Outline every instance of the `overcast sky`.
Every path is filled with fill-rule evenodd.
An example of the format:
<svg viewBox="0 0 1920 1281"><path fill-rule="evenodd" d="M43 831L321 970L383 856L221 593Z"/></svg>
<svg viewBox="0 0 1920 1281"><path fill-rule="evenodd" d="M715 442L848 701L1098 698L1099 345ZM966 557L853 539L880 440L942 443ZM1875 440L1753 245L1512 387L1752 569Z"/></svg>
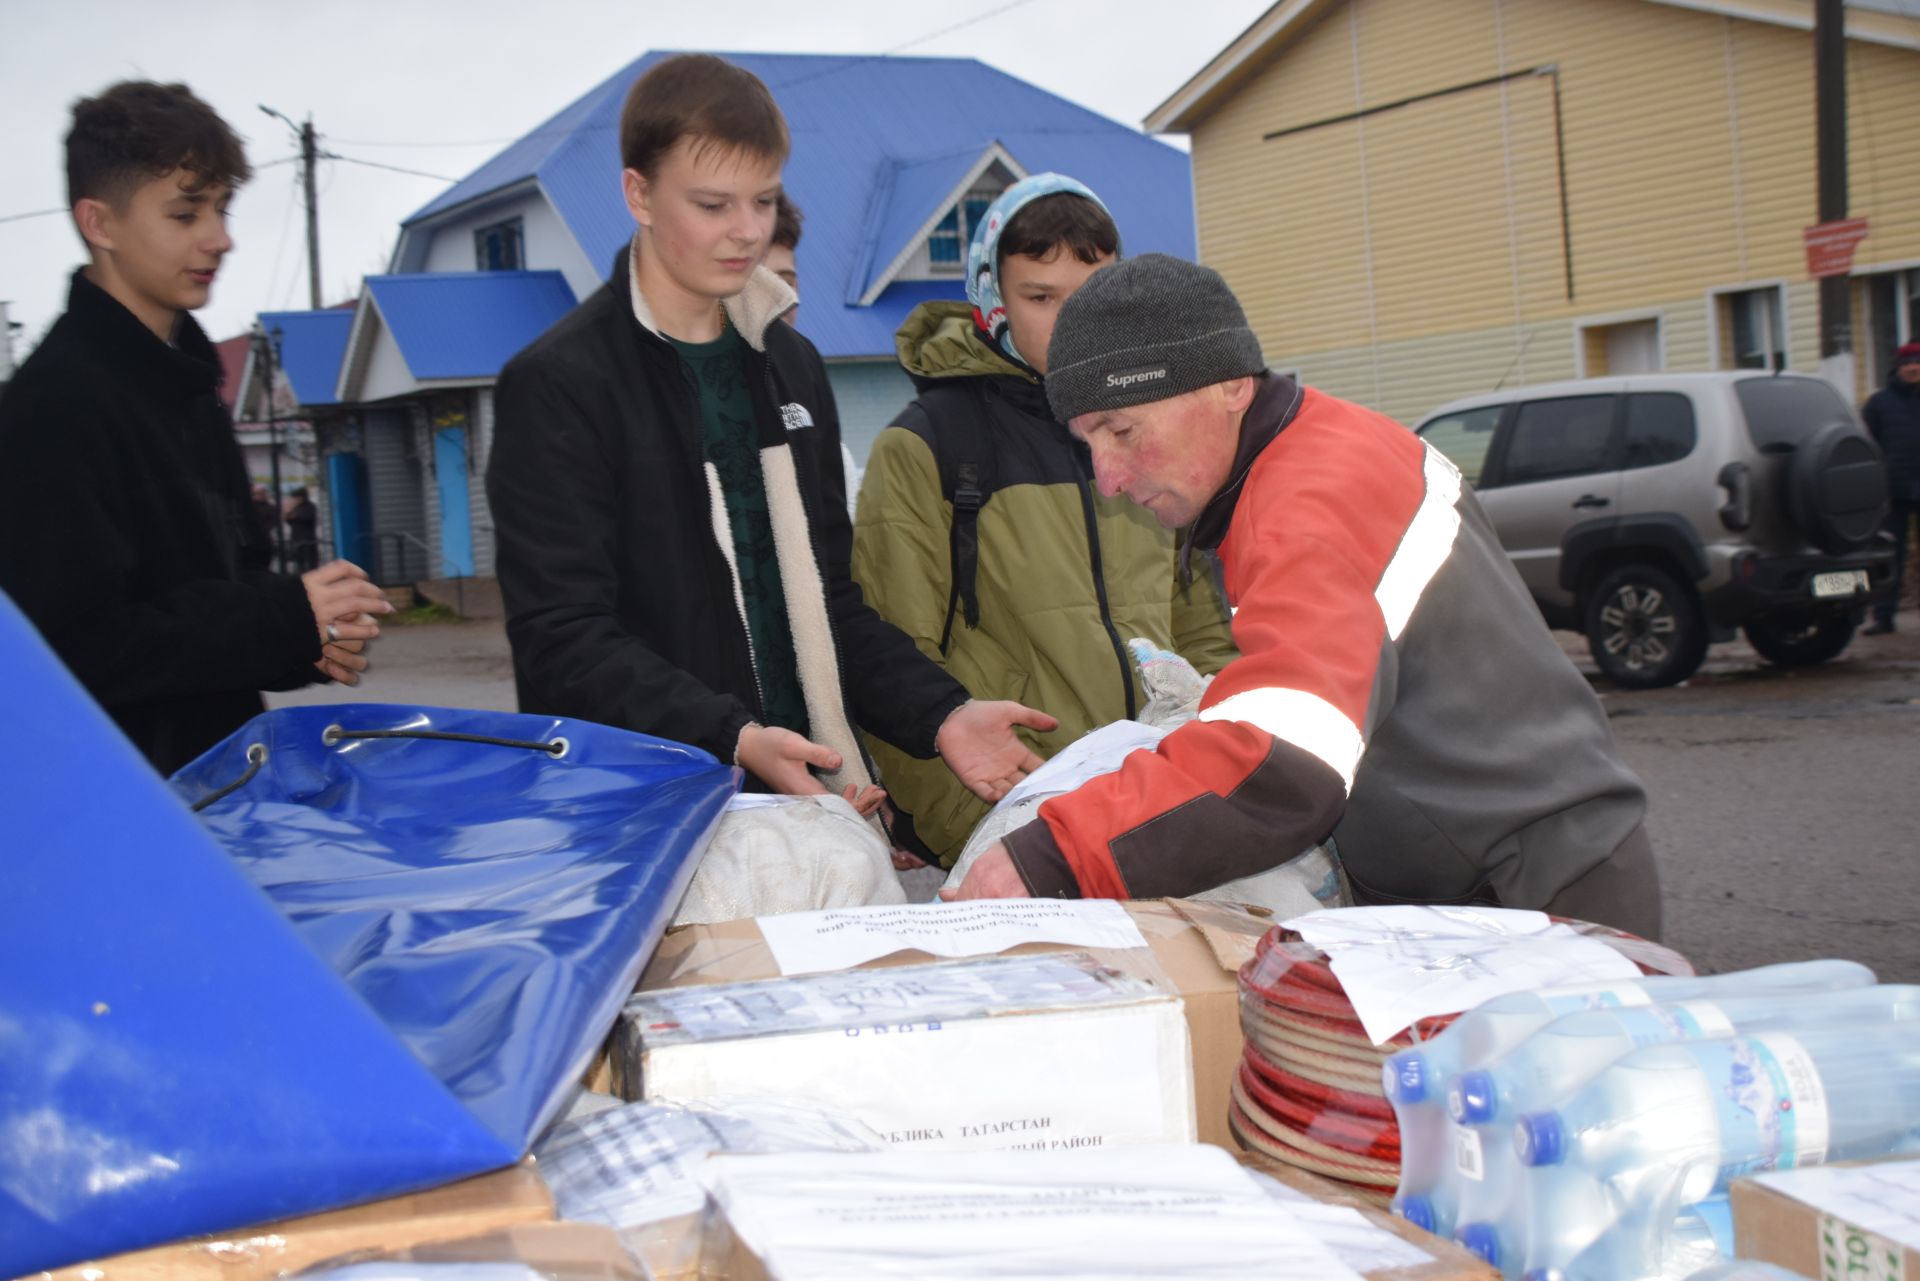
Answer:
<svg viewBox="0 0 1920 1281"><path fill-rule="evenodd" d="M345 156L457 178L648 49L972 56L1133 127L1261 14L1271 0L960 0L910 5L894 0L552 0L544 4L503 0L183 0L169 4L103 0L0 0L0 71L5 117L0 142L0 219L64 206L61 145L72 101L122 78L185 80L245 137L257 174L236 201L232 226L236 244L199 319L215 340L243 331L257 311L307 306L304 236L294 163L273 163L298 151L290 130L257 109L263 103L298 121L311 113L325 147ZM322 282L328 304L354 296L360 276L385 270L401 219L445 189L445 182L328 160L319 175ZM84 258L76 232L62 215L0 221L0 295L24 329L14 348L21 357L64 307L68 273Z"/></svg>

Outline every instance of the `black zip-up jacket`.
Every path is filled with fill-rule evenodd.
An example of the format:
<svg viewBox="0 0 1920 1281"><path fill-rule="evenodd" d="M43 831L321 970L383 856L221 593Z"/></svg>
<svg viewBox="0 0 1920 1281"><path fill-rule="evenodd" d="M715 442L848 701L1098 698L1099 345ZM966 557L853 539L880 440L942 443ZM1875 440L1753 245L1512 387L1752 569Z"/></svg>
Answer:
<svg viewBox="0 0 1920 1281"><path fill-rule="evenodd" d="M698 393L679 354L643 318L624 250L608 282L509 363L498 382L496 431L488 482L521 710L583 718L688 743L731 762L741 728L759 712L757 685L718 477L703 458ZM851 544L837 414L824 367L811 342L775 317L793 300L785 285L763 269L727 312L744 339L775 534L813 738L840 751L848 767L827 782L864 781L864 757L851 726L856 722L919 758L932 757L936 731L967 692L868 607L848 572Z"/></svg>
<svg viewBox="0 0 1920 1281"><path fill-rule="evenodd" d="M171 774L263 710L260 689L288 689L319 681L320 636L301 579L262 571L269 552L253 519L250 487L230 417L218 397L221 369L211 343L190 316L181 317L174 347L161 341L118 301L76 272L66 311L19 370L0 401L0 583L75 675L157 769Z"/></svg>
<svg viewBox="0 0 1920 1281"><path fill-rule="evenodd" d="M1863 407L1862 417L1886 458L1892 498L1898 502L1920 502L1920 386L1906 384L1895 369L1889 376L1887 385L1873 394Z"/></svg>

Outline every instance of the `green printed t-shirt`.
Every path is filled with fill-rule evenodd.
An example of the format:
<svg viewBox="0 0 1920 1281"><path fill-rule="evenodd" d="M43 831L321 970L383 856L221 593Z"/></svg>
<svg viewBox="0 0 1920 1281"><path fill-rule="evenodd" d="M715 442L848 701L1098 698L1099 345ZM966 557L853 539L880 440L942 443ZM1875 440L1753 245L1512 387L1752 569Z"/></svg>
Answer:
<svg viewBox="0 0 1920 1281"><path fill-rule="evenodd" d="M718 339L700 344L668 339L691 371L698 391L704 455L718 473L727 511L750 639L762 696L761 722L810 735L776 551L747 380L744 341L729 324Z"/></svg>

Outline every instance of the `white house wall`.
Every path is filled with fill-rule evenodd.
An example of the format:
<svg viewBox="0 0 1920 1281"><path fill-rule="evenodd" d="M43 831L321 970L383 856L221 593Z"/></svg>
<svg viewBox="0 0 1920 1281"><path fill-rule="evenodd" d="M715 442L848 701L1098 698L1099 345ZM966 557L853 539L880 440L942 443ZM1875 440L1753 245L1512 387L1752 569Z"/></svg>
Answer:
<svg viewBox="0 0 1920 1281"><path fill-rule="evenodd" d="M478 268L474 236L476 230L516 218L521 218L525 270L560 270L577 298L583 298L605 280L606 265L589 262L571 233L542 193L531 189L518 198L487 207L484 211L461 216L433 228L422 271L429 273L472 272Z"/></svg>
<svg viewBox="0 0 1920 1281"><path fill-rule="evenodd" d="M413 391L417 385L390 330L382 323L372 344L359 397L361 402L378 402Z"/></svg>

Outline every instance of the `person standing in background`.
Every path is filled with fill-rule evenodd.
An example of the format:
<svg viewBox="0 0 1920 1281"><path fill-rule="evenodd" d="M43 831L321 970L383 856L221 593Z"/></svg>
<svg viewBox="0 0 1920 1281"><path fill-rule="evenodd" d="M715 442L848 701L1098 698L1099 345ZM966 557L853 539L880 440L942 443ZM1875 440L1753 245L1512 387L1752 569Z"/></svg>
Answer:
<svg viewBox="0 0 1920 1281"><path fill-rule="evenodd" d="M1887 595L1875 603L1873 622L1861 631L1864 636L1892 633L1904 584L1913 525L1920 520L1920 340L1899 347L1886 386L1875 392L1862 408L1862 417L1886 459L1889 476L1890 505L1886 528L1895 541L1893 584Z"/></svg>

